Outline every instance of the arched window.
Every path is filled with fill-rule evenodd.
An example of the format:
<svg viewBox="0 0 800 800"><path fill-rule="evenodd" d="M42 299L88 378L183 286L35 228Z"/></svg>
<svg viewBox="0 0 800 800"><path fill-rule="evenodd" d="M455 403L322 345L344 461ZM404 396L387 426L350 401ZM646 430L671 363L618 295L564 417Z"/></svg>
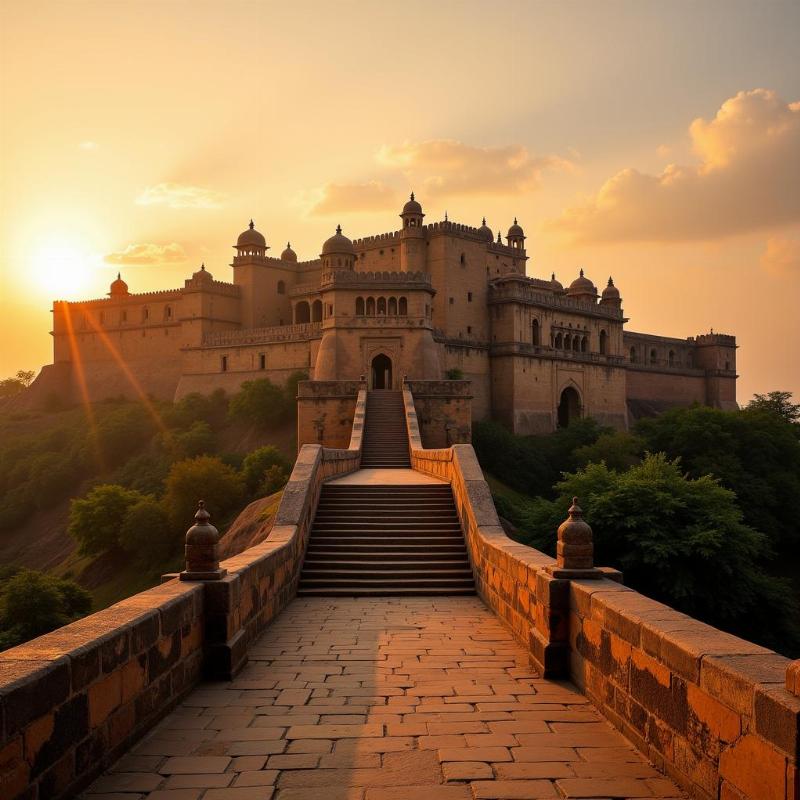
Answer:
<svg viewBox="0 0 800 800"><path fill-rule="evenodd" d="M607 340L608 336L606 330L601 330L599 338L599 348L601 354L606 354L608 349L608 345Z"/></svg>
<svg viewBox="0 0 800 800"><path fill-rule="evenodd" d="M668 362L669 366L674 366L675 362L675 354L673 350L670 350L668 354Z"/></svg>
<svg viewBox="0 0 800 800"><path fill-rule="evenodd" d="M397 299L394 297L390 297L388 301L388 314L391 316L397 316Z"/></svg>
<svg viewBox="0 0 800 800"><path fill-rule="evenodd" d="M295 307L295 324L302 324L310 322L310 308L309 303L305 301L300 301Z"/></svg>
<svg viewBox="0 0 800 800"><path fill-rule="evenodd" d="M581 352L587 352L588 346L588 341L587 336L583 336L581 340Z"/></svg>
<svg viewBox="0 0 800 800"><path fill-rule="evenodd" d="M560 349L561 349L563 345L562 342L562 334L558 333L555 338L555 348Z"/></svg>
<svg viewBox="0 0 800 800"><path fill-rule="evenodd" d="M655 349L651 349L650 352L650 364L656 364L657 362L657 353Z"/></svg>
<svg viewBox="0 0 800 800"><path fill-rule="evenodd" d="M380 297L377 301L377 314L381 316L385 316L387 310L386 297Z"/></svg>
<svg viewBox="0 0 800 800"><path fill-rule="evenodd" d="M565 334L564 337L564 342L563 346L565 350L571 350L571 337L569 334Z"/></svg>
<svg viewBox="0 0 800 800"><path fill-rule="evenodd" d="M463 267L466 263L466 260L465 253L462 252L460 255L460 263Z"/></svg>
<svg viewBox="0 0 800 800"><path fill-rule="evenodd" d="M365 303L363 297L356 297L355 312L356 316L365 316Z"/></svg>
<svg viewBox="0 0 800 800"><path fill-rule="evenodd" d="M401 297L399 300L399 316L408 316L408 303L406 297Z"/></svg>
<svg viewBox="0 0 800 800"><path fill-rule="evenodd" d="M311 322L322 322L322 304L321 300L315 300L311 307Z"/></svg>
<svg viewBox="0 0 800 800"><path fill-rule="evenodd" d="M532 323L532 345L540 345L540 326L538 320L534 319Z"/></svg>
<svg viewBox="0 0 800 800"><path fill-rule="evenodd" d="M375 316L375 301L373 297L369 297L366 302L366 316Z"/></svg>
<svg viewBox="0 0 800 800"><path fill-rule="evenodd" d="M630 362L632 363L636 363L637 359L636 355L636 351L635 347L631 347L630 350Z"/></svg>
<svg viewBox="0 0 800 800"><path fill-rule="evenodd" d="M164 319L168 320L172 319L172 307L168 305L165 308L164 315Z"/></svg>
<svg viewBox="0 0 800 800"><path fill-rule="evenodd" d="M285 294L286 289L285 288L285 283L283 280L279 280L277 286L277 293L280 294Z"/></svg>
<svg viewBox="0 0 800 800"><path fill-rule="evenodd" d="M573 338L573 351L578 352L580 351L580 344L581 340L579 336L577 335L576 334Z"/></svg>

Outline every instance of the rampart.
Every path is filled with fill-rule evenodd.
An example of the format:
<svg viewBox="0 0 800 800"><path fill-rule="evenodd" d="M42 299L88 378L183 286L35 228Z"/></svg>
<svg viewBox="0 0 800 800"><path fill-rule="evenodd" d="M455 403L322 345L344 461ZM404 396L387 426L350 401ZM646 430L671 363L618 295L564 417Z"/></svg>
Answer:
<svg viewBox="0 0 800 800"><path fill-rule="evenodd" d="M153 726L203 677L230 678L246 664L248 646L294 597L310 529L324 479L359 468L362 426L354 426L348 450L332 450L312 444L302 448L284 492L269 539L222 563L228 574L219 582L183 582L170 575L163 584L25 644L0 653L0 796L5 800L73 797ZM366 396L362 391L357 402L362 419Z"/></svg>
<svg viewBox="0 0 800 800"><path fill-rule="evenodd" d="M407 389L404 396L413 468L451 483L480 596L529 651L533 664L546 676L572 679L615 726L660 769L698 800L796 800L800 795L800 664L769 650L720 631L623 586L619 572L606 569L596 580L570 580L553 577L548 570L556 561L545 554L509 539L502 529L479 464L471 445L459 444L446 449L423 450L413 396Z"/></svg>

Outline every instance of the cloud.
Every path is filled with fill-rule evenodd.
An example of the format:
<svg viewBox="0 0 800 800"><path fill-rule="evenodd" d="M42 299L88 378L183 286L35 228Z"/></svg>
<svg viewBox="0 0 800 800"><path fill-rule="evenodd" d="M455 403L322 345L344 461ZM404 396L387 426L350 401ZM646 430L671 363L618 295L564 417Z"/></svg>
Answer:
<svg viewBox="0 0 800 800"><path fill-rule="evenodd" d="M800 276L800 233L795 236L772 236L767 239L766 247L760 259L760 266L769 273L778 277L789 276Z"/></svg>
<svg viewBox="0 0 800 800"><path fill-rule="evenodd" d="M402 170L421 194L424 187L428 195L506 195L517 194L537 188L543 170L572 168L571 162L556 155L535 157L523 146L513 145L498 147L476 147L453 139L441 139L382 146L377 155L377 161L384 166Z"/></svg>
<svg viewBox="0 0 800 800"><path fill-rule="evenodd" d="M139 205L165 205L173 209L190 208L208 209L221 207L224 196L220 193L207 188L177 183L163 182L156 185L146 188L135 201Z"/></svg>
<svg viewBox="0 0 800 800"><path fill-rule="evenodd" d="M396 192L388 186L378 181L371 181L366 183L354 184L342 184L330 183L311 193L309 199L310 206L309 213L320 216L340 213L380 211L397 208L399 200Z"/></svg>
<svg viewBox="0 0 800 800"><path fill-rule="evenodd" d="M163 245L148 243L129 244L124 250L108 254L104 257L104 261L109 264L120 265L152 265L170 263L178 263L186 261L186 253L180 244L173 242Z"/></svg>
<svg viewBox="0 0 800 800"><path fill-rule="evenodd" d="M582 204L567 209L560 218L548 224L549 229L567 232L580 242L625 241L677 241L712 239L790 224L800 219L800 103L785 103L772 90L758 89L739 93L724 102L712 120L695 119L689 127L689 133L699 164L691 166L668 165L660 175L644 174L632 168L624 169L606 181L597 194Z"/></svg>

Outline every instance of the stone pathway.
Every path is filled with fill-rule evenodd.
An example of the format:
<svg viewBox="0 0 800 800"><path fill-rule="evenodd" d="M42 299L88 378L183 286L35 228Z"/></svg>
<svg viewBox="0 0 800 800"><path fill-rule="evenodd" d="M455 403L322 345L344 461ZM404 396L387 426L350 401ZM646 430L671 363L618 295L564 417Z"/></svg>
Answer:
<svg viewBox="0 0 800 800"><path fill-rule="evenodd" d="M232 683L203 684L84 794L87 800L401 800L491 800L537 798L676 798L685 796L641 757L570 684L541 680L530 670L525 652L478 598L307 598L295 600L252 649L248 666Z"/></svg>

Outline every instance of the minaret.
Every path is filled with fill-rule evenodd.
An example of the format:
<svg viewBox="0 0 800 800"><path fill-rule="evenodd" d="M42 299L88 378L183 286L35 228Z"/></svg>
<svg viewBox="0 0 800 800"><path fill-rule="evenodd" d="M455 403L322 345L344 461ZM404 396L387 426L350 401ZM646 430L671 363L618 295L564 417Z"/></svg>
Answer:
<svg viewBox="0 0 800 800"><path fill-rule="evenodd" d="M426 265L425 238L426 234L423 225L424 214L421 206L415 199L413 191L409 199L404 206L400 216L403 221L401 233L400 267L402 271L413 272L424 271Z"/></svg>

